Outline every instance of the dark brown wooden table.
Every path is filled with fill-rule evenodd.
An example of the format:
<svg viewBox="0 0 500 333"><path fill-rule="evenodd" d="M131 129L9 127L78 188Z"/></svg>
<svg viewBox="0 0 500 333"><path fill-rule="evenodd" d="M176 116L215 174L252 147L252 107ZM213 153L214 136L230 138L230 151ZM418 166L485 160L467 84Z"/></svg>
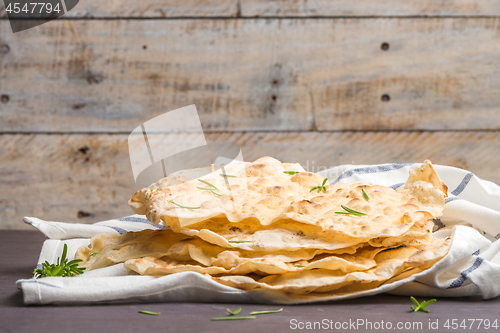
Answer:
<svg viewBox="0 0 500 333"><path fill-rule="evenodd" d="M45 237L38 231L13 231L1 230L0 238L0 332L130 332L255 332L259 333L272 332L310 331L308 327L314 328L316 322L316 330L350 332L383 332L387 331L402 332L491 332L500 330L494 328L486 329L482 323L478 330L479 319L500 323L500 298L484 301L478 297L454 298L438 298L438 301L430 306L431 313L414 313L410 311L411 303L409 297L382 295L339 302L308 305L284 306L281 313L262 315L252 320L213 322L210 318L225 316L227 308L234 309L242 307L242 315L257 310L276 309L281 307L265 305L169 303L94 305L64 305L24 306L22 292L14 286L17 279L31 277ZM138 314L139 309L160 312L159 316ZM429 324L436 325L438 329L429 328ZM459 325L466 322L466 328ZM447 320L450 328L445 327ZM455 322L457 329L452 329Z"/></svg>

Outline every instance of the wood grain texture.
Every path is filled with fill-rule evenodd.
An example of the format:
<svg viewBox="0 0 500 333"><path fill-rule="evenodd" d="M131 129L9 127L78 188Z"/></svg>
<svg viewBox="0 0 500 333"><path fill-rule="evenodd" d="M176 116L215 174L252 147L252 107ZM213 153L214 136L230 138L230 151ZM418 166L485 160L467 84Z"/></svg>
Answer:
<svg viewBox="0 0 500 333"><path fill-rule="evenodd" d="M126 18L165 18L188 17L232 17L236 16L247 17L264 17L268 16L279 17L295 16L300 17L351 16L489 16L500 16L500 0L484 0L480 1L466 0L456 0L452 1L442 0L420 0L408 1L390 0L384 1L362 0L355 1L343 0L234 0L186 0L182 1L170 0L144 0L140 1L126 0L116 1L86 0L80 2L74 9L67 13L64 17L77 18L107 18L111 17ZM7 17L3 5L0 9L0 17Z"/></svg>
<svg viewBox="0 0 500 333"><path fill-rule="evenodd" d="M500 18L416 19L325 19L170 20L57 20L14 35L9 30L7 21L0 21L0 44L9 44L10 52L0 55L0 93L9 96L9 101L0 105L0 132L129 132L141 123L167 111L196 103L205 131L269 131L409 129L414 130L469 129L500 129ZM380 50L383 42L390 44L387 51ZM390 101L382 101L383 94L389 95Z"/></svg>
<svg viewBox="0 0 500 333"><path fill-rule="evenodd" d="M199 17L235 17L238 13L238 0L184 0L180 1L176 0L143 0L139 1L135 0L104 1L100 0L81 0L73 9L63 16L67 18L153 18ZM8 17L4 7L0 6L0 17Z"/></svg>
<svg viewBox="0 0 500 333"><path fill-rule="evenodd" d="M241 0L241 12L243 16L260 16L264 17L269 16L295 16L306 17L311 16L315 17L336 16L463 16L472 15L498 16L500 13L500 1L496 0L476 1L468 0L448 1L444 0L432 1L425 0L409 1L390 0L386 1L360 0L355 1L343 0L251 0L249 1Z"/></svg>
<svg viewBox="0 0 500 333"><path fill-rule="evenodd" d="M133 178L128 155L127 135L117 134L50 134L2 134L0 138L0 154L2 160L0 170L0 229L32 229L21 221L23 216L35 216L43 219L86 223L133 214L126 202L137 189ZM449 165L466 169L480 177L500 184L500 175L496 168L500 163L500 132L402 132L284 133L258 133L212 133L207 136L208 141L231 142L240 145L245 160L252 161L263 156L272 156L284 161L301 163L307 170L316 172L341 164L376 164L394 162L420 162L428 158L435 164ZM176 135L167 135L167 140L177 141Z"/></svg>
<svg viewBox="0 0 500 333"><path fill-rule="evenodd" d="M69 17L116 17L122 18L135 17L165 18L186 17L235 17L238 13L238 0L184 0L180 1L176 0L143 0L139 1L133 0L107 1L95 0L87 0L82 2L66 15Z"/></svg>

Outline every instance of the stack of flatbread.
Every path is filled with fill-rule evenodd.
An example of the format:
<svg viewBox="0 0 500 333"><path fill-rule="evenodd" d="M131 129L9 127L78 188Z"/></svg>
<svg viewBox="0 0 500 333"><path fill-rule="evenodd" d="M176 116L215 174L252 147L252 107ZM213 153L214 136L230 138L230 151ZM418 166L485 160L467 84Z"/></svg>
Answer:
<svg viewBox="0 0 500 333"><path fill-rule="evenodd" d="M137 192L128 203L137 214L145 214L150 222L166 226L164 230L147 230L119 235L101 234L92 238L89 245L78 250L76 256L89 271L123 262L126 268L144 275L163 275L187 271L201 273L222 284L247 290L268 289L296 294L319 293L346 294L374 288L386 283L401 279L429 268L447 253L452 240L433 237L434 220L442 215L447 189L428 160L412 169L406 184L396 189L364 182L328 184L322 176L304 170L299 164L283 163L271 157L264 157L252 163L234 162L220 168L194 169L177 172Z"/></svg>

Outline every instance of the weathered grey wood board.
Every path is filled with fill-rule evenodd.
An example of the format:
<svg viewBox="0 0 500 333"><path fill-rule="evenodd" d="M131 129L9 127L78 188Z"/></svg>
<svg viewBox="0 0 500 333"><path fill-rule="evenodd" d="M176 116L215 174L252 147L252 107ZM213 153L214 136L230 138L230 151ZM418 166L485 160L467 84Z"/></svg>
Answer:
<svg viewBox="0 0 500 333"><path fill-rule="evenodd" d="M472 18L440 19L434 18L400 19L365 19L319 19L137 20L57 20L14 35L9 30L7 21L0 21L0 44L9 45L10 51L0 55L0 93L8 96L10 101L0 104L0 132L128 132L143 122L165 112L193 103L197 106L206 131L311 130L362 130L385 129L419 130L458 129L500 129L500 18ZM389 43L389 50L380 49L383 42ZM385 94L391 100L382 101Z"/></svg>
<svg viewBox="0 0 500 333"><path fill-rule="evenodd" d="M500 15L500 0L484 0L480 1L466 0L456 0L452 1L442 0L416 0L409 1L389 0L385 1L361 0L356 1L342 0L224 0L217 1L211 0L187 0L182 1L170 0L144 0L140 1L126 0L116 1L86 0L80 2L76 7L64 16L74 18L131 17L152 18L175 17L248 17L271 16L277 17L292 16L312 16L316 17L331 16L469 16L480 15L491 16ZM0 17L7 17L3 5L0 9Z"/></svg>
<svg viewBox="0 0 500 333"><path fill-rule="evenodd" d="M496 0L476 1L465 0L451 1L430 1L424 0L410 1L388 0L390 1L359 0L355 1L345 0L254 0L249 1L241 0L241 12L243 16L312 16L316 17L333 16L444 16L480 15L493 16L500 14L500 1Z"/></svg>
<svg viewBox="0 0 500 333"><path fill-rule="evenodd" d="M65 14L65 17L74 18L88 18L129 17L152 18L189 17L232 17L237 15L238 11L238 0L184 0L180 1L176 0L143 0L139 1L135 0L106 1L98 0L85 0L80 2L72 10ZM7 17L7 13L4 6L0 6L0 17Z"/></svg>
<svg viewBox="0 0 500 333"><path fill-rule="evenodd" d="M82 2L70 12L66 14L69 17L155 17L163 18L176 17L235 17L238 13L238 0L145 0L138 1L134 0L122 0L114 2L97 0L87 0Z"/></svg>
<svg viewBox="0 0 500 333"><path fill-rule="evenodd" d="M0 166L0 229L30 229L22 221L22 216L35 216L44 219L88 223L133 214L126 203L138 188L134 183L128 155L127 134L50 134L2 134L0 138L0 155L2 159ZM251 161L266 155L275 157L283 161L298 162L311 171L316 172L338 165L347 164L375 164L393 162L420 162L428 158L435 164L449 165L467 169L480 177L500 184L500 176L496 166L500 165L500 132L368 132L316 133L308 132L270 133L259 132L255 133L214 133L207 136L208 142L219 141L237 143L241 148L245 160ZM172 141L178 140L176 135L169 135Z"/></svg>

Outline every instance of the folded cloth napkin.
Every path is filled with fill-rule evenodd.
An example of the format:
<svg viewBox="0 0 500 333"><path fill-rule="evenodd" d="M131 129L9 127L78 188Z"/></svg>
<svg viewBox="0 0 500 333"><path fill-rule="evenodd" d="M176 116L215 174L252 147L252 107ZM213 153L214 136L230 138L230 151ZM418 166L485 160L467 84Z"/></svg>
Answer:
<svg viewBox="0 0 500 333"><path fill-rule="evenodd" d="M481 295L485 300L500 296L500 240L500 187L493 183L480 179L468 171L447 166L433 165L450 190L436 237L454 236L449 253L441 260L429 269L399 281L385 284L375 289L342 296L328 295L290 295L275 291L263 290L245 291L222 285L198 273L186 272L159 277L141 276L126 270L122 264L87 272L75 277L50 277L38 279L23 279L17 281L17 287L23 290L25 304L124 302L229 302L240 303L297 304L344 299L386 293L411 296L450 297ZM48 237L43 246L38 263L48 261L53 264L62 253L63 244L67 244L69 260L73 258L78 247L89 244L89 238L99 233L111 233L120 234L130 231L165 228L148 221L144 216L134 215L97 223L93 225L45 221L35 218L26 217L24 221L36 227ZM366 181L395 188L403 185L413 164L384 164L367 166L344 165L320 172L334 184L339 182Z"/></svg>

